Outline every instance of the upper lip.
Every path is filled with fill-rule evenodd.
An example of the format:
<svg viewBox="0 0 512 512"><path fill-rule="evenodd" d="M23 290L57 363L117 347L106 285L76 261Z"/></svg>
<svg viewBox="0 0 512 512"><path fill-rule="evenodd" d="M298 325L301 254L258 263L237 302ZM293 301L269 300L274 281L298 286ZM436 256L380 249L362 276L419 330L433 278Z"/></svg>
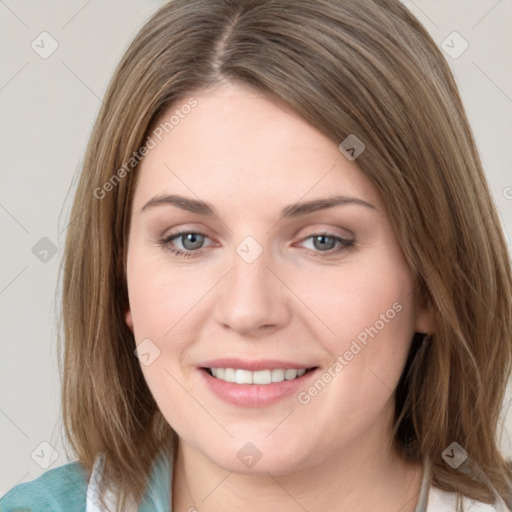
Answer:
<svg viewBox="0 0 512 512"><path fill-rule="evenodd" d="M307 369L315 367L315 365L309 365L297 362L280 360L252 360L233 358L224 358L205 361L200 364L199 367L204 368L227 368L242 369L251 371L280 369Z"/></svg>

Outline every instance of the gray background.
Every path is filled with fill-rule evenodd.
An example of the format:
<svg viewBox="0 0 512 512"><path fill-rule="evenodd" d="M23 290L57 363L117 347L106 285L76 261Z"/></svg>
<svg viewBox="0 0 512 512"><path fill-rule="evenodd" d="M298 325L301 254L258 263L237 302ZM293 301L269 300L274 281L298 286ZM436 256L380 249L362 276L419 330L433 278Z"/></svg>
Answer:
<svg viewBox="0 0 512 512"><path fill-rule="evenodd" d="M34 479L46 470L68 462L62 448L59 408L60 383L57 364L55 315L58 305L55 296L57 272L66 233L66 226L73 193L73 177L80 167L86 143L108 82L121 55L142 24L164 2L155 0L135 1L46 1L0 0L0 44L2 59L0 70L0 234L2 240L0 274L0 309L2 330L0 364L0 496L17 483ZM456 77L483 160L491 188L509 240L512 236L512 172L510 147L512 136L512 0L402 0L429 31L437 43L453 54L446 57ZM512 413L508 415L508 397L502 414L505 424L501 447L508 456L512 456ZM457 36L450 36L456 30L470 47L455 59L465 43ZM59 47L47 57L53 43Z"/></svg>

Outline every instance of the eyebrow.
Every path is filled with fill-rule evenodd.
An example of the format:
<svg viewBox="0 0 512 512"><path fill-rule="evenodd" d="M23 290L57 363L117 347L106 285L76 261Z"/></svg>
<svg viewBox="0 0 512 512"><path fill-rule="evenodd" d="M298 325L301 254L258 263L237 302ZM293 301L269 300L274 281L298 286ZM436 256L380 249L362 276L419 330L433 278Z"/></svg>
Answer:
<svg viewBox="0 0 512 512"><path fill-rule="evenodd" d="M377 211L377 208L371 204L363 200L358 198L336 195L323 198L314 199L306 202L301 202L284 207L281 212L281 218L293 218L301 216L321 210L343 205L357 205L369 208ZM162 194L152 198L141 208L141 213L151 208L164 205L172 205L187 211L210 217L218 216L214 207L210 204L204 201L177 195L172 195Z"/></svg>

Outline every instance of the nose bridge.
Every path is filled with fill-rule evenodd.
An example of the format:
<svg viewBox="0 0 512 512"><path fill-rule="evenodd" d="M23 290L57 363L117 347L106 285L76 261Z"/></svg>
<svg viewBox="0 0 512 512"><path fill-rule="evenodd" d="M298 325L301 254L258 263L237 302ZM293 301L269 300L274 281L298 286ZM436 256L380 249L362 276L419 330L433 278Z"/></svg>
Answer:
<svg viewBox="0 0 512 512"><path fill-rule="evenodd" d="M271 252L252 237L246 237L235 249L232 262L232 270L226 278L218 305L218 321L238 331L249 331L262 326L276 325L283 322L286 310L282 287L279 282L267 266L272 267L273 258Z"/></svg>
<svg viewBox="0 0 512 512"><path fill-rule="evenodd" d="M237 247L233 262L232 282L231 285L237 293L241 293L244 297L254 293L260 293L269 286L268 279L269 269L266 267L271 264L271 256L268 251L264 251L262 246L260 254L257 254L257 249L246 242L244 242Z"/></svg>
<svg viewBox="0 0 512 512"><path fill-rule="evenodd" d="M271 264L271 256L268 251L257 248L253 242L242 242L236 249L236 253L233 259L233 270L228 281L228 295L237 302L232 306L242 309L242 306L252 304L253 309L256 306L260 308L271 298L272 294L269 279L270 270L266 267Z"/></svg>

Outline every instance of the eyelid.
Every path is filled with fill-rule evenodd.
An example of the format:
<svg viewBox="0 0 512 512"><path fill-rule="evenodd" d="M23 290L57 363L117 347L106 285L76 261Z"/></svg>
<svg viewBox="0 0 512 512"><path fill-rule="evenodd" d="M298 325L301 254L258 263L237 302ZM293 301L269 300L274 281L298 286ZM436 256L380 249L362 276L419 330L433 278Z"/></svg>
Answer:
<svg viewBox="0 0 512 512"><path fill-rule="evenodd" d="M296 237L307 238L308 236L325 234L326 235L343 238L344 239L355 239L355 234L351 230L337 226L331 225L328 223L314 223L316 224L309 225L305 228L302 228L295 232L294 238ZM304 236L300 235L305 232Z"/></svg>

